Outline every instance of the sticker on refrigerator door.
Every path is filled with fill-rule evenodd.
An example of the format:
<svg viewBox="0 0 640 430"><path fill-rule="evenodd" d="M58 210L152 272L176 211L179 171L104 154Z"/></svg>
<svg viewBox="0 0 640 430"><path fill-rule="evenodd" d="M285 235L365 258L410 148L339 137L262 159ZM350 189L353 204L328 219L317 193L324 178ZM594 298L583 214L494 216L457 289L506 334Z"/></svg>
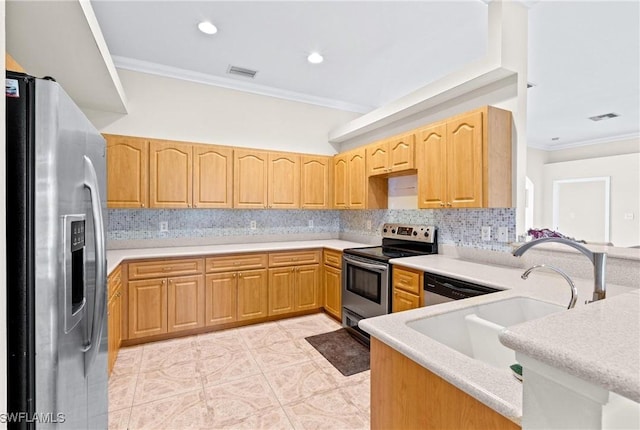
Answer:
<svg viewBox="0 0 640 430"><path fill-rule="evenodd" d="M5 82L5 86L6 96L9 97L19 98L20 97L19 92L19 87L18 80L14 79L6 79Z"/></svg>

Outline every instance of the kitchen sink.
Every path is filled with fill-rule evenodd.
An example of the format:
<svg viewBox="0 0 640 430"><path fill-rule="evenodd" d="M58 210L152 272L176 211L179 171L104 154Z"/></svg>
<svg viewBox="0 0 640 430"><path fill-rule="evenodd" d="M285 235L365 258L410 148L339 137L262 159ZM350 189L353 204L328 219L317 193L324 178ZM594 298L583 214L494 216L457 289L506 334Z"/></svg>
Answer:
<svg viewBox="0 0 640 430"><path fill-rule="evenodd" d="M470 357L484 362L500 369L508 369L510 365L516 363L515 352L500 343L498 336L504 328L565 310L564 306L554 304L526 297L515 297L507 299L474 306L455 311L411 321L407 323L408 327Z"/></svg>

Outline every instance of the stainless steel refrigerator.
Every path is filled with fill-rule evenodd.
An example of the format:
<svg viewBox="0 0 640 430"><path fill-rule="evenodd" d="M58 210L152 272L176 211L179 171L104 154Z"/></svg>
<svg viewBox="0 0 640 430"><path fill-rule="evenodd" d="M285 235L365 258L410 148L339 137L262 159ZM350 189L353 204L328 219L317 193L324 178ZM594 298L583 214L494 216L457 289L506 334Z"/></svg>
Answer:
<svg viewBox="0 0 640 430"><path fill-rule="evenodd" d="M7 393L6 418L9 428L101 429L107 427L108 403L106 305L106 265L104 224L106 217L106 185L105 141L61 87L51 79L37 79L24 74L6 72L6 136L7 284Z"/></svg>

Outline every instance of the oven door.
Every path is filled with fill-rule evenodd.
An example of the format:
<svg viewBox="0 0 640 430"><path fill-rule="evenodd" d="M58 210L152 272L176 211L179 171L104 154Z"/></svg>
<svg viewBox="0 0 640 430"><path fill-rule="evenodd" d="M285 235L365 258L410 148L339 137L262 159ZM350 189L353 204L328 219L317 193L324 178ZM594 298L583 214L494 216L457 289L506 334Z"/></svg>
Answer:
<svg viewBox="0 0 640 430"><path fill-rule="evenodd" d="M391 310L389 297L389 264L350 255L344 254L343 259L342 288L342 300L344 309L364 318L387 314Z"/></svg>

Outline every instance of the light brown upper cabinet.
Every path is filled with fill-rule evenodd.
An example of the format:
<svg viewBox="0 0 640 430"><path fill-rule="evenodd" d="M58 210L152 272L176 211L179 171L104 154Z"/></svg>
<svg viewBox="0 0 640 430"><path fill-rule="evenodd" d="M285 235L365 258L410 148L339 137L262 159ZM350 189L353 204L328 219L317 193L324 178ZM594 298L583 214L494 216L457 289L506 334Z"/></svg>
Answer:
<svg viewBox="0 0 640 430"><path fill-rule="evenodd" d="M149 207L148 184L148 156L149 146L148 139L105 134L107 145L107 207L112 208L144 208Z"/></svg>
<svg viewBox="0 0 640 430"><path fill-rule="evenodd" d="M230 147L222 147L210 145L193 145L193 207L200 208L231 208L233 204L232 194L233 190L233 149Z"/></svg>
<svg viewBox="0 0 640 430"><path fill-rule="evenodd" d="M413 132L411 132L366 146L367 162L367 176L384 175L415 169L414 158L414 141L415 137Z"/></svg>
<svg viewBox="0 0 640 430"><path fill-rule="evenodd" d="M364 209L366 205L367 180L365 168L365 148L361 147L351 151L336 155L333 160L334 170L334 207L345 209Z"/></svg>
<svg viewBox="0 0 640 430"><path fill-rule="evenodd" d="M192 161L193 153L191 144L169 141L151 140L149 147L149 164L150 184L149 189L150 207L163 208L188 208L192 206Z"/></svg>
<svg viewBox="0 0 640 430"><path fill-rule="evenodd" d="M304 209L327 209L331 208L330 198L331 180L331 157L323 156L301 156L301 207Z"/></svg>
<svg viewBox="0 0 640 430"><path fill-rule="evenodd" d="M512 186L511 163L511 149L512 145L511 130L511 112L493 107L483 107L418 131L418 204L420 208L501 207L511 207Z"/></svg>
<svg viewBox="0 0 640 430"><path fill-rule="evenodd" d="M269 153L268 176L268 208L283 208L288 209L300 207L300 155L281 153Z"/></svg>
<svg viewBox="0 0 640 430"><path fill-rule="evenodd" d="M332 160L333 164L333 207L337 209L346 209L348 205L348 194L347 190L348 186L348 165L346 153L335 155Z"/></svg>
<svg viewBox="0 0 640 430"><path fill-rule="evenodd" d="M234 150L234 187L233 198L234 202L233 207L246 209L253 208L266 208L268 203L268 177L269 153L252 150Z"/></svg>

